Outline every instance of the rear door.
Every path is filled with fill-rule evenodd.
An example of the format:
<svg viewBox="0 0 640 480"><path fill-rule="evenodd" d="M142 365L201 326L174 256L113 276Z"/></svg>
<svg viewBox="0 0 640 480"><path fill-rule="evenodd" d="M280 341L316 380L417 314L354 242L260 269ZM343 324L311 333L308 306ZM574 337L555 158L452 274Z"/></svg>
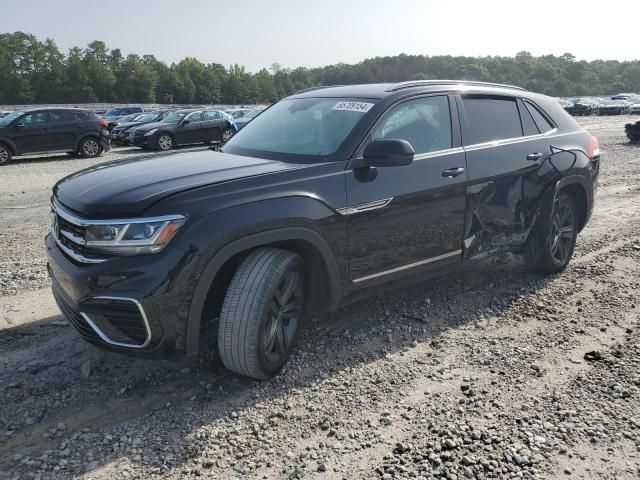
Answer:
<svg viewBox="0 0 640 480"><path fill-rule="evenodd" d="M469 207L468 229L465 239L465 256L474 256L493 249L521 244L525 239L535 219L536 209L543 188L548 182L548 164L544 161L550 152L549 134L553 133L555 127L541 129L537 126L523 100L513 96L462 95L458 100L463 116L463 140L466 152L469 181L467 192Z"/></svg>
<svg viewBox="0 0 640 480"><path fill-rule="evenodd" d="M77 147L77 138L80 125L76 117L75 112L67 110L51 110L51 124L49 130L49 142L51 150L75 150Z"/></svg>
<svg viewBox="0 0 640 480"><path fill-rule="evenodd" d="M406 166L381 168L357 169L347 173L347 208L340 212L347 216L350 271L351 280L356 283L386 279L395 274L409 273L420 267L446 264L460 260L465 213L465 190L467 178L464 152L460 145L459 123L453 96L438 95L413 98L399 103L389 109L375 125L369 138L403 139L411 144L416 153L414 161Z"/></svg>
<svg viewBox="0 0 640 480"><path fill-rule="evenodd" d="M49 150L50 141L48 129L50 125L50 117L48 111L37 111L28 113L16 120L12 125L13 131L13 138L19 154L42 152Z"/></svg>
<svg viewBox="0 0 640 480"><path fill-rule="evenodd" d="M223 118L221 112L217 111L205 111L204 114L204 128L207 139L207 141L221 141L222 137L223 125Z"/></svg>
<svg viewBox="0 0 640 480"><path fill-rule="evenodd" d="M189 123L183 123L179 125L175 132L175 136L177 144L191 144L205 141L203 133L204 125L202 111L194 112L187 115L183 121L185 120Z"/></svg>

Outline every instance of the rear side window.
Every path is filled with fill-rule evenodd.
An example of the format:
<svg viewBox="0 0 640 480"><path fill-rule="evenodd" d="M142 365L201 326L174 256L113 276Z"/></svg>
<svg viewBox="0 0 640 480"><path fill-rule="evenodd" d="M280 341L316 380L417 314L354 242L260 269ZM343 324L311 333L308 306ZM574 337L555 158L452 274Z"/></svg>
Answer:
<svg viewBox="0 0 640 480"><path fill-rule="evenodd" d="M448 149L452 147L452 138L451 121L448 98L444 96L434 96L404 102L390 109L382 118L372 133L372 140L379 139L400 139L408 141L414 149L415 153L419 154Z"/></svg>
<svg viewBox="0 0 640 480"><path fill-rule="evenodd" d="M540 112L538 108L529 101L525 100L524 102L533 118L540 132L541 133L545 133L555 128L544 115Z"/></svg>
<svg viewBox="0 0 640 480"><path fill-rule="evenodd" d="M73 113L68 111L51 111L51 116L53 123L74 122L75 118Z"/></svg>
<svg viewBox="0 0 640 480"><path fill-rule="evenodd" d="M221 112L213 111L209 111L205 112L205 119L208 120L216 120L221 118L223 116L219 113Z"/></svg>
<svg viewBox="0 0 640 480"><path fill-rule="evenodd" d="M470 144L476 144L505 139L521 137L523 134L519 113L515 99L504 98L468 97L463 97L463 103L468 123L469 129Z"/></svg>
<svg viewBox="0 0 640 480"><path fill-rule="evenodd" d="M76 121L83 121L88 119L89 118L89 114L88 112L78 111L73 113Z"/></svg>

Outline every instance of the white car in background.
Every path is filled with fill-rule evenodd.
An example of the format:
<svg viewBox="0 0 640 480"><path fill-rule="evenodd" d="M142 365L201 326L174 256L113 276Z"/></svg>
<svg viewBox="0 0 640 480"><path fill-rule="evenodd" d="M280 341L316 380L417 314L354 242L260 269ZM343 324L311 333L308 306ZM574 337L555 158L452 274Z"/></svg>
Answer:
<svg viewBox="0 0 640 480"><path fill-rule="evenodd" d="M636 115L640 114L640 97L636 97L634 98L629 100L630 103L628 111L629 114L636 114Z"/></svg>

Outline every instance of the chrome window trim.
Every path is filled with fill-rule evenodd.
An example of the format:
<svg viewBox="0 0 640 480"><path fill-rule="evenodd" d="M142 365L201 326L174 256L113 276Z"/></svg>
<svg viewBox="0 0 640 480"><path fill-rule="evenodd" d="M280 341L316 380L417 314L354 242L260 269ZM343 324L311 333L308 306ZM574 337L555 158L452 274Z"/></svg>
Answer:
<svg viewBox="0 0 640 480"><path fill-rule="evenodd" d="M416 262L380 272L352 280L354 284L362 282L383 276L390 274L395 273L420 266L435 262L458 255L461 255L462 250L457 250Z"/></svg>
<svg viewBox="0 0 640 480"><path fill-rule="evenodd" d="M93 297L93 299L127 301L135 304L140 312L147 334L145 341L141 344L135 344L120 342L110 339L91 319L86 313L80 311L80 314L83 318L103 341L111 345L121 347L141 349L149 345L151 338L151 331L147 316L140 302L135 299L127 297L103 296Z"/></svg>
<svg viewBox="0 0 640 480"><path fill-rule="evenodd" d="M182 215L172 215L149 217L127 218L121 219L117 218L111 219L97 219L93 220L89 219L81 218L67 211L55 200L52 203L52 209L59 215L67 221L77 226L84 227L95 225L131 224L147 223L182 220L186 218Z"/></svg>
<svg viewBox="0 0 640 480"><path fill-rule="evenodd" d="M514 137L506 139L502 139L494 141L486 142L464 146L465 151L471 151L501 146L504 145L509 145L538 139L549 138L554 138L581 133L577 130L563 133L557 133L559 128L555 128L545 133L519 137Z"/></svg>
<svg viewBox="0 0 640 480"><path fill-rule="evenodd" d="M463 147L452 147L452 148L440 150L418 154L414 156L414 161L418 161L427 159L437 157L455 154L460 153L464 153L465 151Z"/></svg>
<svg viewBox="0 0 640 480"><path fill-rule="evenodd" d="M356 205L351 207L340 208L336 210L339 214L346 216L369 211L378 209L386 207L393 199L395 197L390 197Z"/></svg>

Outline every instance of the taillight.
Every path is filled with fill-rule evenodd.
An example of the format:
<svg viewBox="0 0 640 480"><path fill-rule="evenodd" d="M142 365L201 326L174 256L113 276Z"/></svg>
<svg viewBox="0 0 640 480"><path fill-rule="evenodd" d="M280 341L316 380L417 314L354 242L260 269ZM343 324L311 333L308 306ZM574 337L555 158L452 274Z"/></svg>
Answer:
<svg viewBox="0 0 640 480"><path fill-rule="evenodd" d="M107 128L109 123L108 121L104 119L100 119L99 122L101 126Z"/></svg>
<svg viewBox="0 0 640 480"><path fill-rule="evenodd" d="M588 156L592 159L594 159L600 156L600 153L598 141L596 137L592 136L591 136L589 140L588 149Z"/></svg>

